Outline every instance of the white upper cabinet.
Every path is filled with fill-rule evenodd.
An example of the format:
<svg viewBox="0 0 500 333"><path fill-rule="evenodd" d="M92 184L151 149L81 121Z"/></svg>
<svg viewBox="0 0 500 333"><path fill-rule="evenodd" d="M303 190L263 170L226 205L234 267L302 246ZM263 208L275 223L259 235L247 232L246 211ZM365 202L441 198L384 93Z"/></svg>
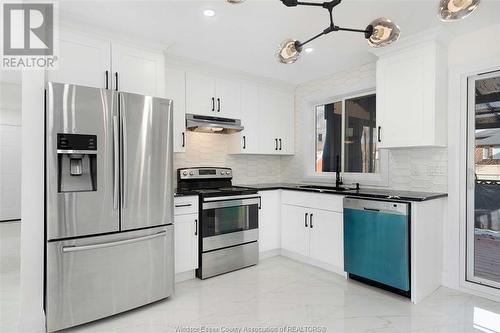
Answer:
<svg viewBox="0 0 500 333"><path fill-rule="evenodd" d="M215 84L215 79L211 77L189 72L186 75L186 113L211 116L216 116Z"/></svg>
<svg viewBox="0 0 500 333"><path fill-rule="evenodd" d="M164 57L162 53L156 53L119 43L113 42L112 47L113 88L121 91L146 95L160 97L165 97L164 75L165 71L164 62Z"/></svg>
<svg viewBox="0 0 500 333"><path fill-rule="evenodd" d="M244 130L233 135L229 151L233 154L257 154L280 155L290 155L294 153L294 98L293 94L256 86L243 85L241 92L241 119Z"/></svg>
<svg viewBox="0 0 500 333"><path fill-rule="evenodd" d="M241 84L228 80L220 79L216 79L216 112L218 116L235 119L239 119L241 115Z"/></svg>
<svg viewBox="0 0 500 333"><path fill-rule="evenodd" d="M185 72L177 69L166 69L165 75L166 97L173 100L173 148L174 152L186 152L186 143L185 114L186 105L185 100Z"/></svg>
<svg viewBox="0 0 500 333"><path fill-rule="evenodd" d="M377 66L377 105L378 147L384 148L434 146L445 146L447 133L446 128L446 70L444 52L437 41L424 41L418 43L395 45L387 51L380 51Z"/></svg>
<svg viewBox="0 0 500 333"><path fill-rule="evenodd" d="M257 86L243 85L241 91L241 122L244 127L243 131L231 135L230 140L230 153L247 154L256 154L260 153L262 147L260 145L261 141L260 132L261 134L260 125L259 100L259 89Z"/></svg>
<svg viewBox="0 0 500 333"><path fill-rule="evenodd" d="M94 38L81 34L61 30L59 38L58 70L47 70L47 77L49 81L87 86L91 87L104 88L110 87L111 79L111 57L110 52L111 44L109 40Z"/></svg>
<svg viewBox="0 0 500 333"><path fill-rule="evenodd" d="M59 51L58 70L47 71L47 77L49 81L81 85L98 88L117 89L121 91L153 96L158 97L165 97L164 57L162 51L153 51L101 38L78 33L62 29L59 38Z"/></svg>
<svg viewBox="0 0 500 333"><path fill-rule="evenodd" d="M241 89L239 83L228 80L218 79L208 76L196 73L188 72L186 75L186 113L193 114L228 118L237 119L240 117L241 102Z"/></svg>

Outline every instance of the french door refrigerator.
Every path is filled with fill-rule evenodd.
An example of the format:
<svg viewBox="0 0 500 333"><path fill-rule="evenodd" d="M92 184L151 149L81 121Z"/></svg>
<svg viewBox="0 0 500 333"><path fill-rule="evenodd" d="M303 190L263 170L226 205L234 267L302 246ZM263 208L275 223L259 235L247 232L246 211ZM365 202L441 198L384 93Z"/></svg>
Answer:
<svg viewBox="0 0 500 333"><path fill-rule="evenodd" d="M46 229L45 309L48 332L58 330L99 319L168 297L173 293L174 283L173 241L172 104L170 100L95 88L48 82L46 89L46 198L45 221Z"/></svg>

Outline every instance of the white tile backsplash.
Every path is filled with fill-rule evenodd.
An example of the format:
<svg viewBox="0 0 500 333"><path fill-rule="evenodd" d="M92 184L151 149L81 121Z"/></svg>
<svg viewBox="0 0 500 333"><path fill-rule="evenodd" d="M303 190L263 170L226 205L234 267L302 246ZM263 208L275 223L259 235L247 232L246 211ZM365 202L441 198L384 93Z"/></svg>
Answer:
<svg viewBox="0 0 500 333"><path fill-rule="evenodd" d="M281 170L280 163L280 156L254 155L228 155L227 150L229 136L224 134L218 134L187 132L187 146L186 153L174 153L174 169L185 167L198 167L202 166L225 167L229 167L233 169L233 184L239 184L263 183L274 182L279 182Z"/></svg>

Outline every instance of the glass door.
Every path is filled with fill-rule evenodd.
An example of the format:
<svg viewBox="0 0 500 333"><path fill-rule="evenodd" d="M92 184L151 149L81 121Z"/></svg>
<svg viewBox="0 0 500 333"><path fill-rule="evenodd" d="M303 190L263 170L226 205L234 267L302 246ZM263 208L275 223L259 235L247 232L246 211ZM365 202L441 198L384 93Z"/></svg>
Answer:
<svg viewBox="0 0 500 333"><path fill-rule="evenodd" d="M493 287L500 288L500 71L470 77L468 84L468 110L467 185L467 280L473 282Z"/></svg>

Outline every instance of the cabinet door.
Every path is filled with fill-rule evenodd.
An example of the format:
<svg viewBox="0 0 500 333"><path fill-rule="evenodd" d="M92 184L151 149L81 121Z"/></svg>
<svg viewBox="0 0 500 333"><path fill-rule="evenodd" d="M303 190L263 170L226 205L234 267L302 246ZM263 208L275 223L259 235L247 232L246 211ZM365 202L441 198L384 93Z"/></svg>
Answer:
<svg viewBox="0 0 500 333"><path fill-rule="evenodd" d="M215 94L215 79L208 76L188 72L186 75L186 113L193 114L213 116L217 116Z"/></svg>
<svg viewBox="0 0 500 333"><path fill-rule="evenodd" d="M377 63L377 124L380 128L380 137L379 148L425 146L428 141L434 139L432 130L434 126L433 115L435 111L434 103L435 79L434 81L435 69L433 57L435 52L420 48L409 50L381 58Z"/></svg>
<svg viewBox="0 0 500 333"><path fill-rule="evenodd" d="M198 214L189 214L185 215L178 215L174 217L175 243L175 273L181 273L198 268Z"/></svg>
<svg viewBox="0 0 500 333"><path fill-rule="evenodd" d="M47 71L47 75L48 81L81 85L90 87L101 88L111 87L110 44L109 40L103 40L95 38L91 38L84 35L66 31L61 31L59 39L59 52L58 69ZM108 85L106 85L106 71L108 71Z"/></svg>
<svg viewBox="0 0 500 333"><path fill-rule="evenodd" d="M281 205L281 247L286 250L305 256L309 256L309 219L307 210L301 207L286 205Z"/></svg>
<svg viewBox="0 0 500 333"><path fill-rule="evenodd" d="M272 191L265 191L259 192L261 199L261 208L259 211L259 251L262 252L281 248L281 223L280 216L281 218L280 201L280 190L274 190Z"/></svg>
<svg viewBox="0 0 500 333"><path fill-rule="evenodd" d="M112 45L112 51L113 89L117 89L121 91L157 97L165 97L165 75L164 58L162 53L151 52L135 47L113 42ZM118 73L118 79L115 77Z"/></svg>
<svg viewBox="0 0 500 333"><path fill-rule="evenodd" d="M276 95L277 101L276 101L279 120L278 125L279 123L279 154L294 154L294 97L292 94L284 93L277 93Z"/></svg>
<svg viewBox="0 0 500 333"><path fill-rule="evenodd" d="M240 84L232 81L220 79L216 79L216 110L217 116L228 118L236 119L240 119L241 107L241 88Z"/></svg>
<svg viewBox="0 0 500 333"><path fill-rule="evenodd" d="M174 152L186 152L186 143L185 114L186 103L185 102L185 72L180 70L170 69L166 69L166 97L173 100L173 148Z"/></svg>
<svg viewBox="0 0 500 333"><path fill-rule="evenodd" d="M338 267L343 268L343 214L335 212L313 209L310 212L309 224L310 222L310 257L316 260Z"/></svg>
<svg viewBox="0 0 500 333"><path fill-rule="evenodd" d="M260 88L259 112L261 116L260 127L261 146L260 149L262 154L280 154L279 149L279 138L281 135L281 118L279 98L280 97L279 93L265 88Z"/></svg>
<svg viewBox="0 0 500 333"><path fill-rule="evenodd" d="M241 120L244 130L240 132L231 135L229 152L235 154L256 154L260 153L260 140L261 142L260 134L259 111L259 91L258 87L249 85L243 85L241 91Z"/></svg>

